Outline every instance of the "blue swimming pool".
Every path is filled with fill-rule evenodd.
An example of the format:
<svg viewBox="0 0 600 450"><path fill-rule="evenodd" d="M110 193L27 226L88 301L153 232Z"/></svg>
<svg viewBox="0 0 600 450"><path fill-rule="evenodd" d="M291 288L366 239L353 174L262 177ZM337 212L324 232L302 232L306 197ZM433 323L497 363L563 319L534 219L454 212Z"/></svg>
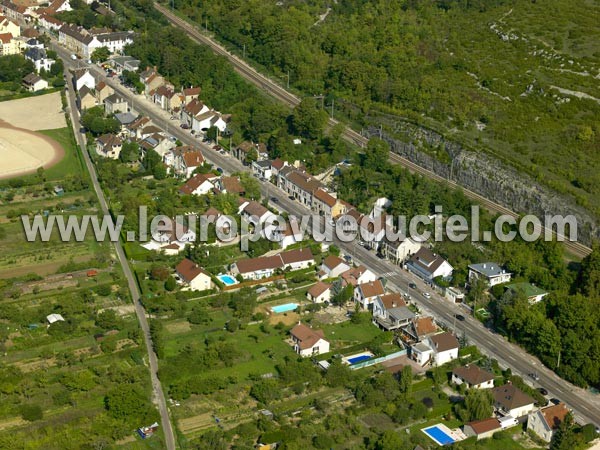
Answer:
<svg viewBox="0 0 600 450"><path fill-rule="evenodd" d="M360 356L353 357L348 359L349 364L355 364L366 360L371 359L372 356L370 355L358 355Z"/></svg>
<svg viewBox="0 0 600 450"><path fill-rule="evenodd" d="M447 445L452 444L456 441L452 437L442 430L439 426L435 425L421 430L437 443L440 445Z"/></svg>
<svg viewBox="0 0 600 450"><path fill-rule="evenodd" d="M223 275L218 275L217 278L221 281L227 286L229 286L233 285L237 283L237 280L231 276L230 275L222 274Z"/></svg>
<svg viewBox="0 0 600 450"><path fill-rule="evenodd" d="M295 310L298 306L298 304L296 303L289 303L281 305L275 306L271 308L272 311L277 314L291 311Z"/></svg>

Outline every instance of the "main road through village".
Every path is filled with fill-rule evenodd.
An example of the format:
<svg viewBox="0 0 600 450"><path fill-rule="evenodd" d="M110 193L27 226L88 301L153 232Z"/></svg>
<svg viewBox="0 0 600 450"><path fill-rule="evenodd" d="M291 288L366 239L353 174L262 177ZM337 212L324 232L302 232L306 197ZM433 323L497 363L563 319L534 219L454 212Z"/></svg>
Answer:
<svg viewBox="0 0 600 450"><path fill-rule="evenodd" d="M501 366L511 368L513 372L522 375L525 380L533 386L547 388L550 396L559 398L572 408L576 419L582 423L594 423L600 427L600 396L575 386L560 378L552 371L543 366L539 360L516 345L510 343L503 337L486 328L478 321L470 317L463 321L454 321L454 315L460 312L457 305L451 303L436 293L431 291L431 298L426 298L421 294L427 290L425 284L400 267L377 257L375 253L359 246L356 241L351 243L335 242L341 249L378 275L383 276L388 280L388 285L400 291L409 293L422 312L429 313L459 336L465 335L468 342L475 345L484 353L498 360ZM170 121L170 114L140 95L136 95L113 78L108 78L102 69L94 65L88 67L98 81L103 80L122 96L128 99L136 111L147 116L158 126L167 131L183 143L200 147L208 160L228 173L250 170L231 156L221 154L191 135L188 130L181 129L177 121ZM168 421L168 413L159 381L156 376L157 365L148 330L145 314L139 300L139 292L119 243L117 249L135 299L136 311L142 325L150 358L152 380L159 406L166 437L172 434L172 429ZM261 182L262 194L270 200L271 206L298 217L312 213L297 201L290 200L285 192L268 182ZM101 199L103 210L107 206L97 180L94 167L84 151L96 191ZM56 50L67 66L71 65L69 52L55 45ZM539 374L539 380L534 383L527 375L533 372ZM418 289L409 289L409 283L415 283ZM81 134L77 133L80 145L84 145ZM75 101L71 95L71 102Z"/></svg>

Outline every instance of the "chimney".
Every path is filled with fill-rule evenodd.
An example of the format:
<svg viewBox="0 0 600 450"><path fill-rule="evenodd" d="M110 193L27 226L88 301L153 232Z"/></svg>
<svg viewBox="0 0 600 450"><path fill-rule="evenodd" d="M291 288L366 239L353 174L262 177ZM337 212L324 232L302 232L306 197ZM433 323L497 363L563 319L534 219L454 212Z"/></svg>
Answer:
<svg viewBox="0 0 600 450"><path fill-rule="evenodd" d="M487 266L487 265L485 262L483 265L484 270L486 268Z"/></svg>

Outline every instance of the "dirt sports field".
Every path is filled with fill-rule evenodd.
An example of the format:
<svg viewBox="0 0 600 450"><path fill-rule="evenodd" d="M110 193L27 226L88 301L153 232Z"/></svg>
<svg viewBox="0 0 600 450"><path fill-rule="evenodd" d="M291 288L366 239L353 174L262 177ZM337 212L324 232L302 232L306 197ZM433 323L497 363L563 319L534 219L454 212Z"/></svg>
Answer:
<svg viewBox="0 0 600 450"><path fill-rule="evenodd" d="M61 160L64 155L64 150L57 142L46 136L35 131L61 128L65 127L66 123L61 103L60 92L51 94L4 102L0 102L0 179L34 172L40 167L48 168Z"/></svg>

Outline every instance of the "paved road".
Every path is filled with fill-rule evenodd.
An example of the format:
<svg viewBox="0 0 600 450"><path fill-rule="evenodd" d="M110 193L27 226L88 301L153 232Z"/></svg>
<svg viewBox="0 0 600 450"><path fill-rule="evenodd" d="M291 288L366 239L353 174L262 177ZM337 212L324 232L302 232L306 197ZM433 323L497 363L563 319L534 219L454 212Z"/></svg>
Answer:
<svg viewBox="0 0 600 450"><path fill-rule="evenodd" d="M159 11L175 26L185 31L191 39L199 43L210 47L215 53L228 59L236 71L259 89L267 93L277 100L293 108L300 103L301 99L281 86L271 79L261 74L246 62L230 52L213 39L200 31L197 27L176 15L172 11L154 1L155 8ZM444 183L455 189L460 188L468 198L477 202L487 209L495 213L508 215L518 220L520 215L503 206L434 173L395 153L390 152L390 161L401 165L409 170L439 182ZM349 127L345 127L342 136L346 141L363 147L367 145L368 139ZM591 252L590 248L578 242L565 241L563 244L568 251L578 257L583 258ZM329 126L336 126L339 122L333 118L329 118Z"/></svg>
<svg viewBox="0 0 600 450"><path fill-rule="evenodd" d="M161 418L161 423L166 443L167 450L176 450L174 435L164 394L158 375L158 360L153 348L146 313L140 301L140 293L134 276L129 265L120 241L114 244L117 256L127 280L129 289L131 293L138 321L142 330L147 351L153 394L153 400L158 407ZM71 60L68 52L55 44L54 48L63 60L65 67L65 73L69 86L67 93L68 101L68 109L71 117L74 134L82 152L86 166L89 172L94 190L98 197L103 214L108 215L109 211L107 202L98 180L96 170L86 150L86 141L85 134L80 133L80 118L76 103L75 93L71 81L71 77L68 70L74 67L76 62Z"/></svg>
<svg viewBox="0 0 600 450"><path fill-rule="evenodd" d="M434 292L429 300L420 294L427 288L422 282L398 266L379 258L373 253L354 243L345 243L337 241L336 245L377 274L386 277L395 289L409 293L419 308L429 313L439 321L444 323L459 335L466 334L468 340L479 347L482 352L498 360L503 367L511 367L514 373L522 375L526 381L531 382L526 375L532 372L537 372L541 379L534 385L546 387L552 397L560 398L574 410L577 419L584 423L591 422L600 425L600 396L593 396L588 392L568 383L546 368L534 357L519 347L506 341L503 337L488 330L476 320L469 317L463 322L454 320L454 314L460 312L459 307L449 302ZM138 112L148 116L159 126L165 129L169 127L169 132L185 144L194 145L201 147L207 159L228 173L250 170L232 157L221 154L192 136L189 132L178 127L176 122L169 120L170 115L154 104L139 96L135 96L134 105ZM310 210L295 201L290 200L285 193L270 183L261 182L262 193L267 198L277 198L275 202L271 201L271 205L298 217L311 213ZM95 66L89 66L93 73L100 79L104 80L123 96L132 97L131 91L119 84L116 80L107 78L102 70ZM408 282L415 282L418 287L417 291L408 288Z"/></svg>

